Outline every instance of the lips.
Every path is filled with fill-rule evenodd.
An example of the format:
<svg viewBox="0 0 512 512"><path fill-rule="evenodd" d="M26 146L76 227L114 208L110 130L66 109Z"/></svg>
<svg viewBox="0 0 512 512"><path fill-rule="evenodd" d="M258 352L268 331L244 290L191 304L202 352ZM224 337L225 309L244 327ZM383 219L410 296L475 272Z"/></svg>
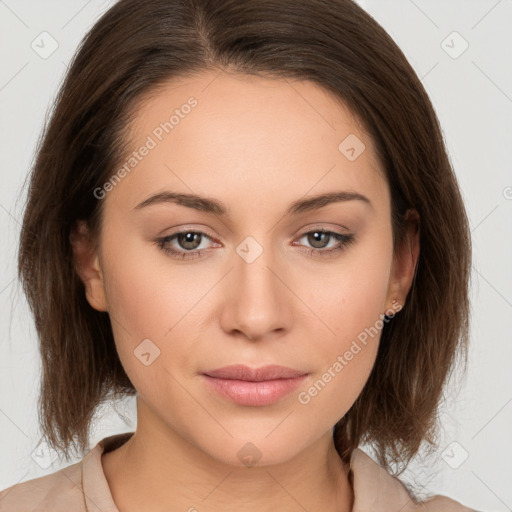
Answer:
<svg viewBox="0 0 512 512"><path fill-rule="evenodd" d="M237 404L247 406L266 406L276 403L296 389L306 378L308 374L302 371L278 365L271 365L254 369L244 365L233 365L209 371L203 374L202 378L206 385L219 395Z"/></svg>
<svg viewBox="0 0 512 512"><path fill-rule="evenodd" d="M307 375L307 372L302 371L287 367L278 365L270 365L253 369L245 365L232 365L204 372L205 375L220 379L259 382L280 379L291 379Z"/></svg>

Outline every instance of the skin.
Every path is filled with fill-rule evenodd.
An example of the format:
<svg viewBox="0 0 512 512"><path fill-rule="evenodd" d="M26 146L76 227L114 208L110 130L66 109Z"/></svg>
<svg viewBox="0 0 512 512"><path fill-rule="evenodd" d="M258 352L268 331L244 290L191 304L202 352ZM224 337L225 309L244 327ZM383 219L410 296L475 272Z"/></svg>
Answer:
<svg viewBox="0 0 512 512"><path fill-rule="evenodd" d="M87 299L93 308L110 313L118 355L137 392L137 431L129 442L102 457L102 465L119 512L149 511L259 511L351 511L354 498L348 471L334 448L331 429L345 415L363 389L375 361L380 336L374 337L307 405L298 402L298 394L312 386L363 331L392 309L394 299L403 306L412 281L419 250L417 217L410 216L404 245L393 255L389 188L370 138L344 104L313 82L276 80L233 73L209 71L170 82L140 106L128 134L130 152L140 147L159 124L192 96L199 102L104 198L104 224L96 251L83 222L71 236L76 266L85 286ZM309 372L305 382L295 391L269 406L242 406L217 395L203 381L200 373L237 362L253 367L276 363ZM138 209L133 208L152 194L165 190L203 195L222 201L231 211L226 218L169 202ZM372 204L357 200L333 203L314 211L287 216L283 214L294 200L339 190L362 193ZM186 229L211 233L195 244L168 243L178 251L205 249L199 257L183 261L165 253L154 240ZM356 241L330 256L306 254L307 247L325 251L338 245L335 237L318 242L307 234L317 228L354 236ZM350 134L355 134L367 148L352 162L337 147ZM160 356L147 366L133 353L145 338L159 348ZM235 250L250 235L264 251L250 264ZM248 468L236 454L249 441L262 453L257 465Z"/></svg>

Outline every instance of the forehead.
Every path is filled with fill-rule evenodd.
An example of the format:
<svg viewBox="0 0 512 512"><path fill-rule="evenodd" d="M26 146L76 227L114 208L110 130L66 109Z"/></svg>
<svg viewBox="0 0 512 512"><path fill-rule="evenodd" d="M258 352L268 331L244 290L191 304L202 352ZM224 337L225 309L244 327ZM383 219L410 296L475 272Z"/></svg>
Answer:
<svg viewBox="0 0 512 512"><path fill-rule="evenodd" d="M127 131L127 157L120 165L126 164L134 151L139 154L131 160L128 174L109 196L117 195L127 208L132 208L144 195L164 188L225 198L227 203L239 193L251 195L252 204L268 202L273 198L287 204L292 200L311 192L315 194L340 188L376 195L385 193L387 187L375 153L373 142L356 117L342 101L313 82L279 78L275 79L215 71L211 71L168 81L139 102ZM151 149L141 151L145 145Z"/></svg>

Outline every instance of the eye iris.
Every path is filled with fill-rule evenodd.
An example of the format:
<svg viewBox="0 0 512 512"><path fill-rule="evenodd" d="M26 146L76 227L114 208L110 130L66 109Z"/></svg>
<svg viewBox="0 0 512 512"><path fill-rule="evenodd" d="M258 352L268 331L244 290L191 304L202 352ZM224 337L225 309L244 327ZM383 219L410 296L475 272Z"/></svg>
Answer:
<svg viewBox="0 0 512 512"><path fill-rule="evenodd" d="M329 239L329 235L328 233L320 232L312 232L308 237L308 242L311 242L312 246L316 248L322 248L326 246L326 244L322 243L321 239L323 236L327 240ZM316 244L320 243L319 244L321 245L314 245Z"/></svg>
<svg viewBox="0 0 512 512"><path fill-rule="evenodd" d="M200 244L201 238L201 234L192 232L187 232L183 233L179 233L177 238L179 243L184 249L188 249L192 250L197 248ZM192 244L192 246L188 246L187 244Z"/></svg>

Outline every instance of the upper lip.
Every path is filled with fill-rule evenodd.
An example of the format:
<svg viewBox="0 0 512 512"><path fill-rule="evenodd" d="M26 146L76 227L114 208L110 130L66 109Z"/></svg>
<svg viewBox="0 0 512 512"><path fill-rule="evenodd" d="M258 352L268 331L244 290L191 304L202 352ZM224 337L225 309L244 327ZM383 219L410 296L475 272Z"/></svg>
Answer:
<svg viewBox="0 0 512 512"><path fill-rule="evenodd" d="M205 375L216 378L235 380L252 381L257 382L278 379L296 378L300 376L307 375L307 372L302 371L291 368L278 365L270 365L257 368L251 368L245 365L231 365L220 368L214 370L210 370L204 373Z"/></svg>

